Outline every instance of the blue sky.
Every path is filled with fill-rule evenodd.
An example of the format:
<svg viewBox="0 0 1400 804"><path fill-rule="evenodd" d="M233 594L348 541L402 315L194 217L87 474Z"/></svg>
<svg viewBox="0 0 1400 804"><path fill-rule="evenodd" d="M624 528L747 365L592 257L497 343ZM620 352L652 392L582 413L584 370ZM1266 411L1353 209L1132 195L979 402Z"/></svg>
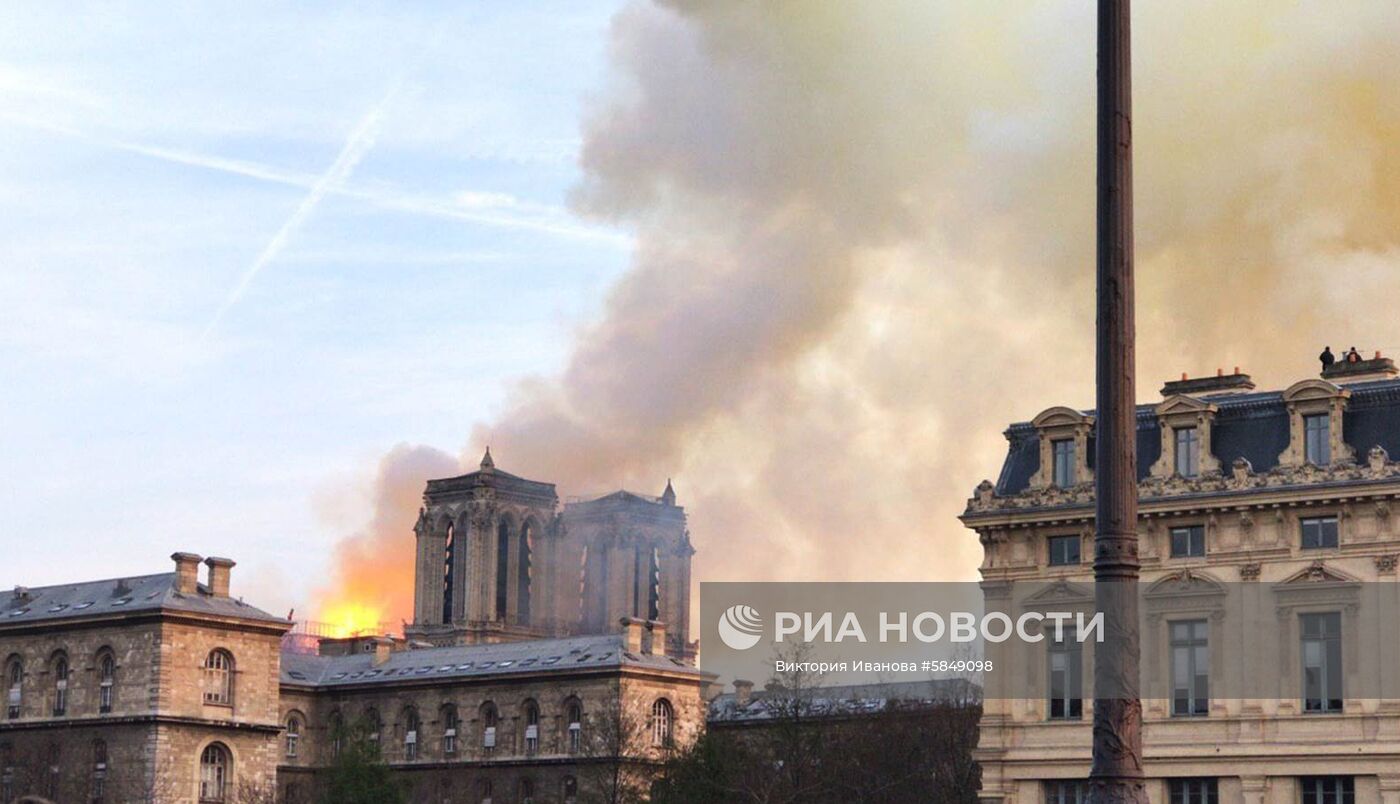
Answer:
<svg viewBox="0 0 1400 804"><path fill-rule="evenodd" d="M265 4L27 4L7 7L0 29L0 385L0 551L0 583L40 584L163 570L172 549L227 553L240 562L245 592L270 606L297 603L325 571L324 550L367 515L362 493L379 454L401 440L455 447L500 404L512 378L558 369L574 330L591 316L627 259L628 235L571 215L566 196L576 180L580 111L605 80L607 29L615 3L563 2L417 5ZM327 173L357 129L362 133L336 175ZM325 195L307 201L319 180Z"/></svg>

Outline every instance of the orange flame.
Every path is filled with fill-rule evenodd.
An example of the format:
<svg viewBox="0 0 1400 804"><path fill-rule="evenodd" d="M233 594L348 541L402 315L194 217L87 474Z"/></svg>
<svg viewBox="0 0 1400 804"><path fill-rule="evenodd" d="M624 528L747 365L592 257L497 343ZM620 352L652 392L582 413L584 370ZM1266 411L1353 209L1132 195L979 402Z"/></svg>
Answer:
<svg viewBox="0 0 1400 804"><path fill-rule="evenodd" d="M326 635L336 638L340 638L377 633L383 621L383 612L380 608L353 601L341 601L324 606L319 616Z"/></svg>

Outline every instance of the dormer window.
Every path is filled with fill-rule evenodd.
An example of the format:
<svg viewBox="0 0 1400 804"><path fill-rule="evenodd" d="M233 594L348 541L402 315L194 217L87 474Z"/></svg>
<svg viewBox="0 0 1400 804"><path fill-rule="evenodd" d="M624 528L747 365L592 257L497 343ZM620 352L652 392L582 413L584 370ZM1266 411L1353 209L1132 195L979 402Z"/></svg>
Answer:
<svg viewBox="0 0 1400 804"><path fill-rule="evenodd" d="M1305 442L1304 447L1305 461L1310 464L1318 466L1325 466L1331 463L1330 436L1330 414L1323 413L1303 416Z"/></svg>
<svg viewBox="0 0 1400 804"><path fill-rule="evenodd" d="M1076 449L1074 439L1057 439L1052 442L1053 468L1052 484L1060 488L1067 488L1074 485Z"/></svg>
<svg viewBox="0 0 1400 804"><path fill-rule="evenodd" d="M1175 472L1182 477L1195 477L1199 474L1200 462L1200 440L1198 428L1194 427L1175 427Z"/></svg>

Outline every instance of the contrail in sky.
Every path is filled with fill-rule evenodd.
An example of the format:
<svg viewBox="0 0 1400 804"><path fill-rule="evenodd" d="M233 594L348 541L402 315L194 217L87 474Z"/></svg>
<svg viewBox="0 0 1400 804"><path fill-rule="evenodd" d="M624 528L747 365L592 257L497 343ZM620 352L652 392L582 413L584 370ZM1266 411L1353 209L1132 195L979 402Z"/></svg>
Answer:
<svg viewBox="0 0 1400 804"><path fill-rule="evenodd" d="M233 290L202 332L198 343L203 344L225 315L243 296L254 279L282 250L290 238L303 224L326 194L345 180L374 145L384 113L394 100L402 86L400 82L395 84L380 102L360 121L331 165L316 181L301 202L244 273Z"/></svg>

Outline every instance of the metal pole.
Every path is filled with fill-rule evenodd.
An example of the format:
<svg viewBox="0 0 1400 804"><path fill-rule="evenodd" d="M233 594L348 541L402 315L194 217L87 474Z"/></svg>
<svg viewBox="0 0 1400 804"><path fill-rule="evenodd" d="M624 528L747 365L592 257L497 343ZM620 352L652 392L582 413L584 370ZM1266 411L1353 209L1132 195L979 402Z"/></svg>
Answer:
<svg viewBox="0 0 1400 804"><path fill-rule="evenodd" d="M1130 0L1098 0L1097 109L1097 361L1095 598L1097 609L1104 615L1104 641L1097 646L1094 673L1093 759L1089 801L1094 804L1147 803L1142 770L1141 703L1139 696L1138 554L1137 509L1131 119Z"/></svg>

